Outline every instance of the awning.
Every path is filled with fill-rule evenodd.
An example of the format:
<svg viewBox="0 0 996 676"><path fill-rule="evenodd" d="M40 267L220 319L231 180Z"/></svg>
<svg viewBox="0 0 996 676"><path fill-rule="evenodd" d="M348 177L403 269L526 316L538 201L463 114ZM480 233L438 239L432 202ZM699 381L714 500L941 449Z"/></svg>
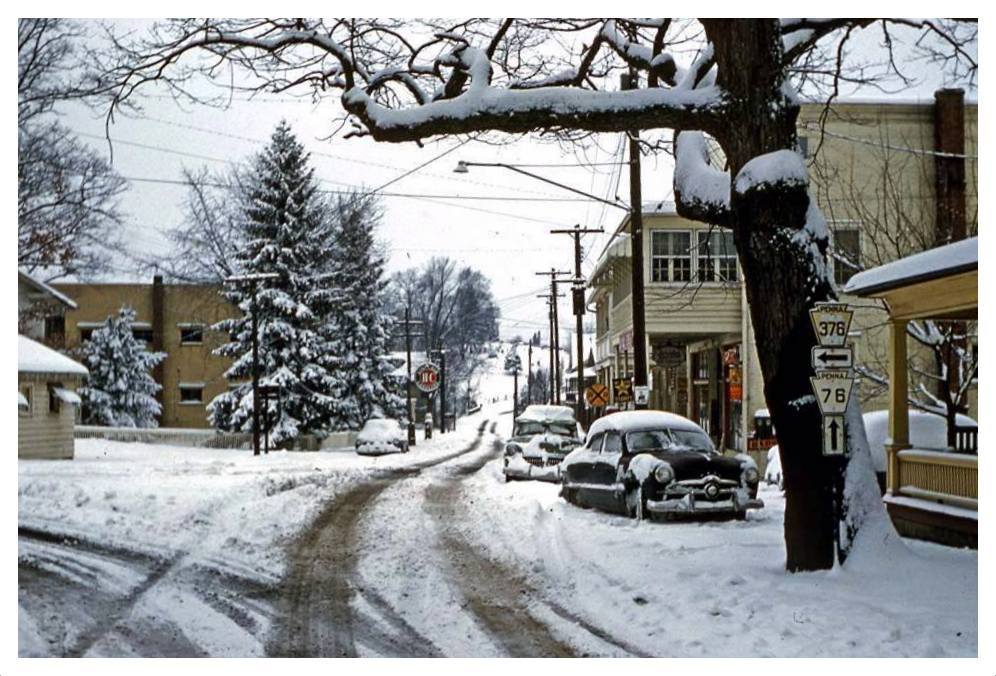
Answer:
<svg viewBox="0 0 996 676"><path fill-rule="evenodd" d="M59 387L52 388L52 393L61 401L73 405L81 406L81 400L78 394L74 391Z"/></svg>
<svg viewBox="0 0 996 676"><path fill-rule="evenodd" d="M24 394L19 391L18 394L18 408L26 410L30 408L30 404Z"/></svg>

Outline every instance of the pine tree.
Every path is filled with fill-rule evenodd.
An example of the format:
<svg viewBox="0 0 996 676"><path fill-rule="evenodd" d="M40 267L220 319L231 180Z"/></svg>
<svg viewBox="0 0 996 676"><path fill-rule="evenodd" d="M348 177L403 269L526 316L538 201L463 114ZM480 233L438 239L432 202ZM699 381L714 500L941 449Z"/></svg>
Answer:
<svg viewBox="0 0 996 676"><path fill-rule="evenodd" d="M226 292L227 298L241 309L242 317L222 322L216 327L229 333L233 341L219 348L218 353L235 359L225 376L241 383L215 398L208 407L212 425L225 430L252 431L252 313L258 318L260 383L279 386L281 403L270 401L271 438L277 443L292 440L304 433L326 437L333 414L334 396L341 388L327 368L326 347L319 331L327 324L332 301L339 296L323 260L337 258L327 216L327 206L319 195L307 153L293 135L286 122L280 122L263 152L257 156L246 178L247 195L242 242L234 259L241 276L272 273L278 278L259 281L255 308L251 296L251 284L234 281Z"/></svg>
<svg viewBox="0 0 996 676"><path fill-rule="evenodd" d="M338 259L334 274L340 294L334 301L332 318L325 331L331 368L335 370L339 383L338 396L335 405L335 429L358 429L372 414L401 419L405 414L405 402L397 384L390 376L392 368L386 358L390 351L391 334L395 321L389 312L386 301L387 281L384 276L385 260L375 240L374 229L381 218L377 203L372 196L355 194L339 197L335 209L338 223L336 243Z"/></svg>
<svg viewBox="0 0 996 676"><path fill-rule="evenodd" d="M90 373L85 385L80 387L85 423L108 426L145 428L158 426L157 418L161 413L161 405L154 396L162 387L150 376L150 371L166 357L165 353L148 351L133 335L132 327L136 314L132 308L122 307L117 317L109 316L103 326L94 330L90 339L83 344L83 359Z"/></svg>

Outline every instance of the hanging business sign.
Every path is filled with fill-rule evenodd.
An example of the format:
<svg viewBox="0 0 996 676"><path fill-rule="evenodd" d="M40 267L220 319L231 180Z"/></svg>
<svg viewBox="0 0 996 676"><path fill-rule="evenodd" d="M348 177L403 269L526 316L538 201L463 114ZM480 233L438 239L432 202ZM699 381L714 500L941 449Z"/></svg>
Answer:
<svg viewBox="0 0 996 676"><path fill-rule="evenodd" d="M633 401L633 387L631 379L627 378L618 378L613 380L614 400L617 403L627 403Z"/></svg>
<svg viewBox="0 0 996 676"><path fill-rule="evenodd" d="M417 367L414 376L416 387L421 391L427 393L435 392L440 387L440 370L439 366L431 362L426 362Z"/></svg>

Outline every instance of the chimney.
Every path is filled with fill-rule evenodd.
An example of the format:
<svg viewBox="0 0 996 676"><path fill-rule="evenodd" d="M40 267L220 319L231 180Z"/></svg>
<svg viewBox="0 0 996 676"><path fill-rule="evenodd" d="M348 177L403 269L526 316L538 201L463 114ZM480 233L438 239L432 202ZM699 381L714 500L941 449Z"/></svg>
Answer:
<svg viewBox="0 0 996 676"><path fill-rule="evenodd" d="M935 149L939 154L935 155L935 180L936 200L935 245L941 245L966 238L965 195L965 172L964 93L963 89L940 89L935 92L935 115L934 119ZM940 153L952 154L959 157L951 157Z"/></svg>

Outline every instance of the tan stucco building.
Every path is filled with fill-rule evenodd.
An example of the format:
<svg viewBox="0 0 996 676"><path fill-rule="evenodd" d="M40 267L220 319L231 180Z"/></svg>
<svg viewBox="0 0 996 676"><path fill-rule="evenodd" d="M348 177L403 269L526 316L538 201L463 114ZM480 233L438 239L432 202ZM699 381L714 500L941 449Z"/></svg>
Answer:
<svg viewBox="0 0 996 676"><path fill-rule="evenodd" d="M164 283L158 275L151 283L57 284L57 289L73 299L79 307L65 311L63 349L71 354L80 348L83 341L111 315L116 315L123 305L135 309L134 335L147 343L150 350L166 352L167 357L152 373L162 388L159 396L162 406L160 427L208 428L206 405L229 386L224 374L231 364L230 359L213 354L214 350L227 341L227 336L211 329L212 325L226 318L238 316L238 309L226 301L218 285L175 284Z"/></svg>
<svg viewBox="0 0 996 676"><path fill-rule="evenodd" d="M811 189L825 215L831 235L832 274L841 289L855 272L934 246L939 230L948 227L954 240L977 231L977 105L962 103L959 93L939 92L937 102L850 102L833 106L821 133L819 123L823 106L804 106L799 119L800 150L809 160ZM652 407L681 413L700 424L723 449L748 450L756 412L765 408L763 387L747 305L731 233L677 216L673 203L644 203L644 266L647 348ZM632 373L631 253L628 216L615 228L616 234L589 277L589 304L596 310L596 369L601 382ZM878 373L887 372L887 314L881 305L842 295L857 308L850 334L857 362ZM866 378L859 380L865 410L887 408L887 387ZM951 135L962 138L962 152L950 152ZM926 355L911 349L912 359L926 359ZM975 398L973 393L968 414L975 415Z"/></svg>

